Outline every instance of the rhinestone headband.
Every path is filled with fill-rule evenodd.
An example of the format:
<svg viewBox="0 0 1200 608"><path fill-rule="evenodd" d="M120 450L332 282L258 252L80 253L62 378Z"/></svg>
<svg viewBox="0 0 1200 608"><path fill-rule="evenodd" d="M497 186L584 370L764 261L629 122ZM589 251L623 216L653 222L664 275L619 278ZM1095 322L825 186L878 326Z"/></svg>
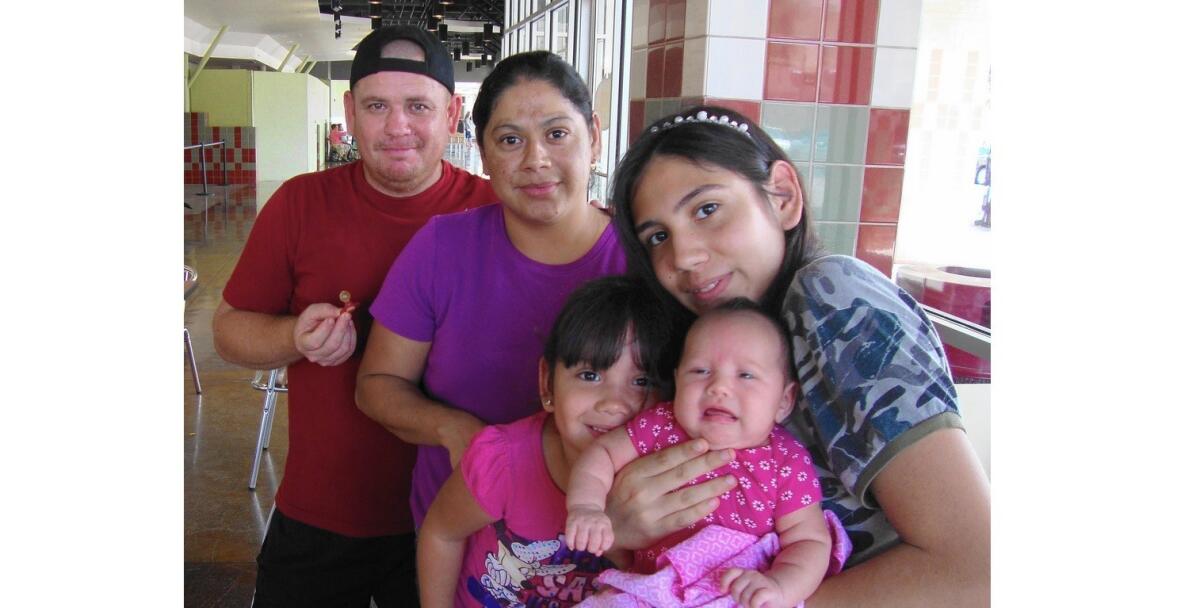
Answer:
<svg viewBox="0 0 1200 608"><path fill-rule="evenodd" d="M675 116L673 120L669 120L661 124L651 127L650 132L655 133L661 130L665 130L688 123L694 123L705 122L730 127L741 133L745 134L747 137L751 137L748 131L748 124L730 120L727 115L722 115L718 118L716 115L711 116L704 110L700 110L693 116Z"/></svg>

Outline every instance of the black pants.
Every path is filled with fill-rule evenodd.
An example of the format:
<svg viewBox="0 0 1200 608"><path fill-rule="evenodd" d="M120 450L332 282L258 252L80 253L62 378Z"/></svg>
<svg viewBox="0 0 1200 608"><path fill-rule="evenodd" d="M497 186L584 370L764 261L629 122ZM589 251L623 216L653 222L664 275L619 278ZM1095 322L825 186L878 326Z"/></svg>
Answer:
<svg viewBox="0 0 1200 608"><path fill-rule="evenodd" d="M275 510L259 555L254 608L291 607L367 608L372 597L379 608L419 606L416 578L415 534L365 538L347 537L296 521Z"/></svg>

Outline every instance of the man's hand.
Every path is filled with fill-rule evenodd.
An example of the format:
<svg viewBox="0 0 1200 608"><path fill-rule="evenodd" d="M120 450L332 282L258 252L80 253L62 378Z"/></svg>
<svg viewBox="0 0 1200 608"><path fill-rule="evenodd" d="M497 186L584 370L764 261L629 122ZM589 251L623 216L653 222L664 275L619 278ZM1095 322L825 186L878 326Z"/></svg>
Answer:
<svg viewBox="0 0 1200 608"><path fill-rule="evenodd" d="M747 608L784 608L783 590L780 585L771 577L758 571L738 568L731 568L722 574L720 582L722 591L729 594L732 599L740 606Z"/></svg>
<svg viewBox="0 0 1200 608"><path fill-rule="evenodd" d="M353 353L356 346L356 332L351 314L338 307L325 303L316 303L307 307L299 316L293 330L293 339L297 351L308 360L323 366L334 366L345 362Z"/></svg>
<svg viewBox="0 0 1200 608"><path fill-rule="evenodd" d="M613 530L611 521L602 509L588 505L576 505L568 508L564 537L567 543L568 548L575 550L583 549L597 556L601 555L613 545Z"/></svg>

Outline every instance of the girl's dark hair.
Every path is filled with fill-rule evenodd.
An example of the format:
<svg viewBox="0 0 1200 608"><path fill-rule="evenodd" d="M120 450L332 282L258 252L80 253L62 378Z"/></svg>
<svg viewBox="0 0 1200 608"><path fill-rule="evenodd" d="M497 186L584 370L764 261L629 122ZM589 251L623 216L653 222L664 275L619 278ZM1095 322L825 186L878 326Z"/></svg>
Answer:
<svg viewBox="0 0 1200 608"><path fill-rule="evenodd" d="M572 66L558 56L548 51L532 51L512 55L499 62L482 82L472 109L472 118L482 148L484 140L483 136L495 106L504 91L523 80L538 80L546 82L555 87L580 113L586 123L590 125L593 111L590 93L587 86Z"/></svg>
<svg viewBox="0 0 1200 608"><path fill-rule="evenodd" d="M631 326L636 346L634 353L635 363L645 371L653 386L669 392L673 369L678 357L679 348L667 312L655 298L648 296L648 288L641 279L628 276L609 276L590 281L576 289L568 298L556 320L542 354L551 370L560 362L568 368L582 362L600 371L608 369L619 359Z"/></svg>
<svg viewBox="0 0 1200 608"><path fill-rule="evenodd" d="M627 257L630 272L646 281L657 296L667 302L673 314L690 318L695 316L675 300L658 282L645 247L638 239L634 229L632 209L633 198L647 165L657 156L673 156L703 167L718 167L744 177L760 191L765 206L771 165L776 161L792 162L770 136L752 121L734 110L714 105L689 107L677 116L694 118L700 110L711 116L722 117L747 126L747 131L705 121L686 121L666 129L656 128L668 121L674 121L676 114L653 121L629 149L614 172L610 195L616 228ZM806 208L798 225L785 232L785 252L780 271L764 295L761 305L768 310L779 311L794 273L801 267L821 254L820 244L811 227L810 215ZM807 192L801 179L800 184L802 194L807 202Z"/></svg>

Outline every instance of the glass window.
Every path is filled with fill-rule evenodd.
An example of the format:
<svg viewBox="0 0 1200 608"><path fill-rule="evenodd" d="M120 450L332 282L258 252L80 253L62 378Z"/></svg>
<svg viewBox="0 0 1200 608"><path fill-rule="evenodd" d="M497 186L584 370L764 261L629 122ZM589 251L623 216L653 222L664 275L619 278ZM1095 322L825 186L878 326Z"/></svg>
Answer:
<svg viewBox="0 0 1200 608"><path fill-rule="evenodd" d="M547 20L545 15L536 19L532 24L532 43L531 50L549 50L547 34Z"/></svg>
<svg viewBox="0 0 1200 608"><path fill-rule="evenodd" d="M895 202L889 216L871 219L896 222L893 278L923 304L986 328L990 328L991 208L990 87L989 21L983 3L965 0L942 0L923 4L915 50L879 48L876 61L913 65L911 109L883 110L897 116L907 112L907 121L895 121L908 129L900 157L882 160L887 166L868 166L865 184L880 210ZM989 381L991 362L948 344L947 353L956 383Z"/></svg>
<svg viewBox="0 0 1200 608"><path fill-rule="evenodd" d="M524 52L529 50L528 43L528 26L523 26L518 29L517 36L517 47L516 52Z"/></svg>
<svg viewBox="0 0 1200 608"><path fill-rule="evenodd" d="M553 24L552 29L553 45L551 50L568 62L572 62L572 58L570 54L570 39L571 35L569 3L565 3L550 12Z"/></svg>

